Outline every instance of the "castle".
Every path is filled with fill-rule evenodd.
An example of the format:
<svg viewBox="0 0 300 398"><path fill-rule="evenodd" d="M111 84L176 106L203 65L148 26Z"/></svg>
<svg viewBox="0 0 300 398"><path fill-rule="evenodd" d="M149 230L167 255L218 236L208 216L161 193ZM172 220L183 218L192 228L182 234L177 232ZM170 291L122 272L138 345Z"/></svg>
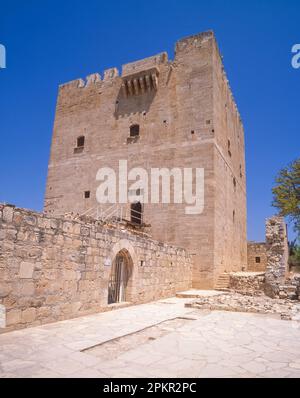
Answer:
<svg viewBox="0 0 300 398"><path fill-rule="evenodd" d="M0 332L47 323L111 309L123 305L136 304L173 296L177 293L194 288L208 289L222 287L231 272L247 268L246 210L246 182L244 136L242 123L226 77L213 32L206 32L177 41L174 61L169 61L166 53L124 65L120 76L116 67L105 71L102 79L98 73L61 85L59 89L43 214L0 203ZM121 174L116 189L117 197L124 190L127 198L133 196L134 200L121 203L98 203L99 170L116 170L125 162L128 170L142 170L150 175L153 169L170 171L169 179L159 178L154 188L160 193L169 185L172 201L168 203L158 200L145 200L147 187L131 189ZM191 174L190 187L184 186L184 198L189 189L195 193L198 188L197 169L202 177L200 211L195 213L187 211L187 201L176 200L176 171L196 170L196 176ZM251 243L247 258L253 272L265 268L265 246Z"/></svg>
<svg viewBox="0 0 300 398"><path fill-rule="evenodd" d="M206 32L180 40L176 44L174 61L169 61L166 52L123 66L121 76L116 68L105 70L103 80L98 73L60 86L58 96L44 210L48 216L60 216L67 213L84 214L97 207L96 191L98 184L96 180L97 170L104 167L117 169L120 160L127 160L129 169L141 167L147 170L154 168L202 168L204 172L204 211L198 215L185 214L185 203L137 203L134 209L131 204L131 219L142 226L148 226L148 231L154 239L186 248L193 257L193 288L214 288L219 276L225 272L242 270L247 264L246 216L246 182L244 136L243 125L229 86L213 32Z"/></svg>

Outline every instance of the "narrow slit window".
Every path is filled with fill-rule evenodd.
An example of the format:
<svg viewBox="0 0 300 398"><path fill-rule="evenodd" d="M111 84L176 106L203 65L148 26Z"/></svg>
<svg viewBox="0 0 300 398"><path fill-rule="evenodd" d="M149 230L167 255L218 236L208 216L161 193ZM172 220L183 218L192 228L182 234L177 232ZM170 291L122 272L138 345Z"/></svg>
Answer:
<svg viewBox="0 0 300 398"><path fill-rule="evenodd" d="M230 157L232 156L231 149L231 142L228 138L228 153Z"/></svg>

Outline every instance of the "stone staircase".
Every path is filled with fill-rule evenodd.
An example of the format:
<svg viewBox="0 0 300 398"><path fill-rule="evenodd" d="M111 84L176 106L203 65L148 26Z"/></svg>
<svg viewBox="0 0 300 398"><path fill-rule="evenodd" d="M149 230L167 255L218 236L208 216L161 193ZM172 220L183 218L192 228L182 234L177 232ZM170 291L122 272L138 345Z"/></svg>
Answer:
<svg viewBox="0 0 300 398"><path fill-rule="evenodd" d="M230 286L230 276L228 273L224 273L219 276L215 287L215 290L226 291L228 291Z"/></svg>

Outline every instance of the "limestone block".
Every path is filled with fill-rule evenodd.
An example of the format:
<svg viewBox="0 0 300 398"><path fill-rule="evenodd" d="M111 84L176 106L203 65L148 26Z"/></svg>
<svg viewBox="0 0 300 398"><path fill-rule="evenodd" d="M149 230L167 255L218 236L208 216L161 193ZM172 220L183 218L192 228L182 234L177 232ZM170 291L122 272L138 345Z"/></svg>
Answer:
<svg viewBox="0 0 300 398"><path fill-rule="evenodd" d="M19 277L22 279L30 279L33 277L34 267L35 267L34 263L26 262L21 262L19 272Z"/></svg>
<svg viewBox="0 0 300 398"><path fill-rule="evenodd" d="M20 225L22 223L23 219L23 215L19 212L15 212L13 216L13 220L14 224Z"/></svg>
<svg viewBox="0 0 300 398"><path fill-rule="evenodd" d="M46 229L50 229L51 227L51 223L50 219L41 217L38 217L37 222L38 227L44 228Z"/></svg>
<svg viewBox="0 0 300 398"><path fill-rule="evenodd" d="M33 215L25 215L23 219L24 222L29 225L36 225L37 221L37 218Z"/></svg>
<svg viewBox="0 0 300 398"><path fill-rule="evenodd" d="M83 236L90 236L90 229L86 227L81 227L80 235L81 234Z"/></svg>
<svg viewBox="0 0 300 398"><path fill-rule="evenodd" d="M32 296L34 294L35 290L34 282L32 282L27 280L19 283L22 283L20 287L20 292L22 296Z"/></svg>
<svg viewBox="0 0 300 398"><path fill-rule="evenodd" d="M40 319L50 317L52 313L51 307L45 306L44 307L38 308L37 311L37 319Z"/></svg>
<svg viewBox="0 0 300 398"><path fill-rule="evenodd" d="M3 298L7 297L10 293L11 293L12 289L10 285L11 284L5 283L1 281L0 284L0 299ZM0 280L1 278L1 273L0 275Z"/></svg>
<svg viewBox="0 0 300 398"><path fill-rule="evenodd" d="M21 322L21 310L17 309L13 309L8 311L7 310L6 319L6 325L8 326L15 325Z"/></svg>
<svg viewBox="0 0 300 398"><path fill-rule="evenodd" d="M63 225L63 232L69 233L73 232L73 224L70 222L64 222Z"/></svg>
<svg viewBox="0 0 300 398"><path fill-rule="evenodd" d="M35 321L36 317L36 308L28 308L24 310L23 310L21 315L21 319L22 323L30 323L34 321Z"/></svg>
<svg viewBox="0 0 300 398"><path fill-rule="evenodd" d="M11 223L13 219L14 209L13 207L4 207L3 212L3 221L7 223Z"/></svg>

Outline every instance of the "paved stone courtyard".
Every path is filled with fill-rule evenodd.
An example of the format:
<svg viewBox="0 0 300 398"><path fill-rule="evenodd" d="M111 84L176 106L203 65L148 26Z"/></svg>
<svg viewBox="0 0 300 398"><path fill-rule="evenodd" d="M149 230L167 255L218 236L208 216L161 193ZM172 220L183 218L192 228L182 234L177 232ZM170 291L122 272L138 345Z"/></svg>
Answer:
<svg viewBox="0 0 300 398"><path fill-rule="evenodd" d="M202 310L184 307L185 303L190 302L190 298L173 298L142 305L124 308L113 311L4 334L0 335L0 377L191 377L300 377L300 322L282 320L273 315L268 315Z"/></svg>

